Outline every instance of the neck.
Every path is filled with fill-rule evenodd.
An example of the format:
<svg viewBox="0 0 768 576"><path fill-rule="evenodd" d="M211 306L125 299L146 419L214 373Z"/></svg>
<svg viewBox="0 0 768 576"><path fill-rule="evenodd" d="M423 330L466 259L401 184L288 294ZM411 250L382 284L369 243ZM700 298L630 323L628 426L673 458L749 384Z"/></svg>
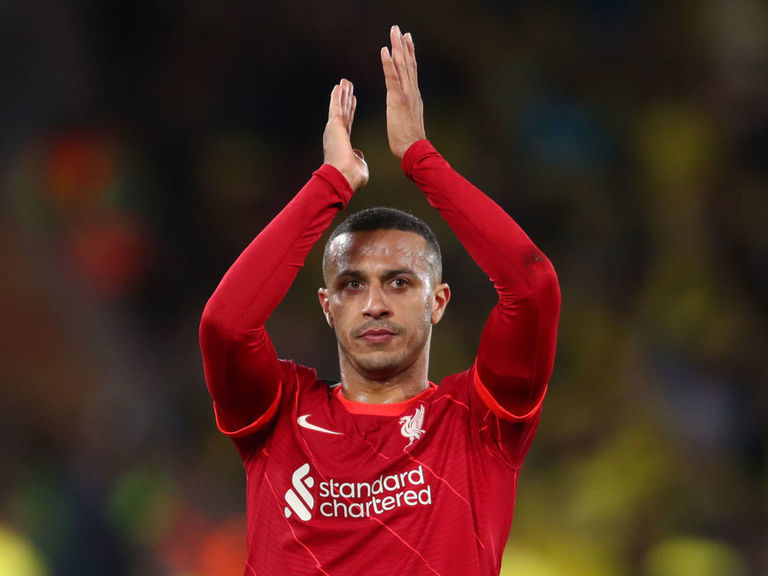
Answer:
<svg viewBox="0 0 768 576"><path fill-rule="evenodd" d="M417 360L405 369L395 373L387 373L377 374L365 373L355 367L341 354L340 359L340 366L342 389L342 393L347 400L375 404L385 404L403 402L415 396L429 388L428 375L428 354L422 354Z"/></svg>

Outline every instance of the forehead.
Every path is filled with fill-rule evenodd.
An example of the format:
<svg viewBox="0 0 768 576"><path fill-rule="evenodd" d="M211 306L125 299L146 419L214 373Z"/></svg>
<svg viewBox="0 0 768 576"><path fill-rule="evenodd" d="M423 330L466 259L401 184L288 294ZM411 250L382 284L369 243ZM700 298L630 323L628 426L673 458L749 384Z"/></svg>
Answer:
<svg viewBox="0 0 768 576"><path fill-rule="evenodd" d="M425 270L429 269L427 241L420 235L409 231L386 229L341 234L335 238L329 246L328 255L329 272L338 272L349 269L361 269L367 266L373 266L380 265L388 268L392 266L411 268L415 271Z"/></svg>

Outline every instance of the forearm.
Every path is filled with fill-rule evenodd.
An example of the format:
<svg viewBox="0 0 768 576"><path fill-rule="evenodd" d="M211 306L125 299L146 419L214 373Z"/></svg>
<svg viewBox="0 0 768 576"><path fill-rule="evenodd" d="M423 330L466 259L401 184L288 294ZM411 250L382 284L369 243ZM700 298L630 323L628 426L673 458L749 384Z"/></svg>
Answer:
<svg viewBox="0 0 768 576"><path fill-rule="evenodd" d="M228 409L232 408L249 416L265 407L276 395L276 356L264 328L265 322L285 295L309 252L338 211L349 201L352 191L344 177L332 167L324 164L289 203L249 245L226 273L205 307L200 325L200 339L207 385L214 401Z"/></svg>
<svg viewBox="0 0 768 576"><path fill-rule="evenodd" d="M539 283L550 281L553 270L548 260L516 222L495 202L450 167L428 141L423 140L410 147L402 162L403 169L425 194L430 204L437 209L475 261L490 278L499 293L500 300L503 305L536 290Z"/></svg>
<svg viewBox="0 0 768 576"><path fill-rule="evenodd" d="M328 165L323 165L292 200L286 206L258 235L241 254L226 273L205 307L203 318L231 331L249 330L263 325L268 317L284 296L304 262L307 254L331 222L338 211L344 207L351 197L352 191L340 173Z"/></svg>
<svg viewBox="0 0 768 576"><path fill-rule="evenodd" d="M551 375L560 302L560 295L556 275L550 262L512 218L486 195L453 170L426 140L413 145L403 158L403 169L425 194L430 204L437 209L475 261L491 280L499 296L499 301L492 311L483 333L477 363L480 379L496 399L509 410L519 413L538 401Z"/></svg>

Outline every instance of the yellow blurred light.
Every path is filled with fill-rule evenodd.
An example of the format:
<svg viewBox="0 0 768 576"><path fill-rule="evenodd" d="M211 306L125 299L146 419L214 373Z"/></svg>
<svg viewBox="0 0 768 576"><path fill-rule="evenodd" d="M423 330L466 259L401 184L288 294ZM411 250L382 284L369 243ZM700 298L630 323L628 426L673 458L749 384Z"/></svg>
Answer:
<svg viewBox="0 0 768 576"><path fill-rule="evenodd" d="M747 570L745 562L740 554L732 547L724 543L709 539L692 537L676 537L661 542L650 550L646 558L644 571L647 576L746 576Z"/></svg>
<svg viewBox="0 0 768 576"><path fill-rule="evenodd" d="M49 571L39 552L27 541L9 529L0 525L0 574L18 576L47 576Z"/></svg>

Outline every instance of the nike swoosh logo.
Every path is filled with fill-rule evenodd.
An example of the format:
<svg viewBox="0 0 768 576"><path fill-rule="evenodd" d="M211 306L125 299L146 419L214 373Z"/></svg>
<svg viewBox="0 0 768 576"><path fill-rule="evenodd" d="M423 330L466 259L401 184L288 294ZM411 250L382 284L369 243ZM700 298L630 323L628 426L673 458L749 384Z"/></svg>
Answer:
<svg viewBox="0 0 768 576"><path fill-rule="evenodd" d="M312 430L329 434L338 435L343 435L343 433L330 430L317 426L308 422L308 419L311 414L305 414L307 415L302 415L297 418L297 422L301 427Z"/></svg>

